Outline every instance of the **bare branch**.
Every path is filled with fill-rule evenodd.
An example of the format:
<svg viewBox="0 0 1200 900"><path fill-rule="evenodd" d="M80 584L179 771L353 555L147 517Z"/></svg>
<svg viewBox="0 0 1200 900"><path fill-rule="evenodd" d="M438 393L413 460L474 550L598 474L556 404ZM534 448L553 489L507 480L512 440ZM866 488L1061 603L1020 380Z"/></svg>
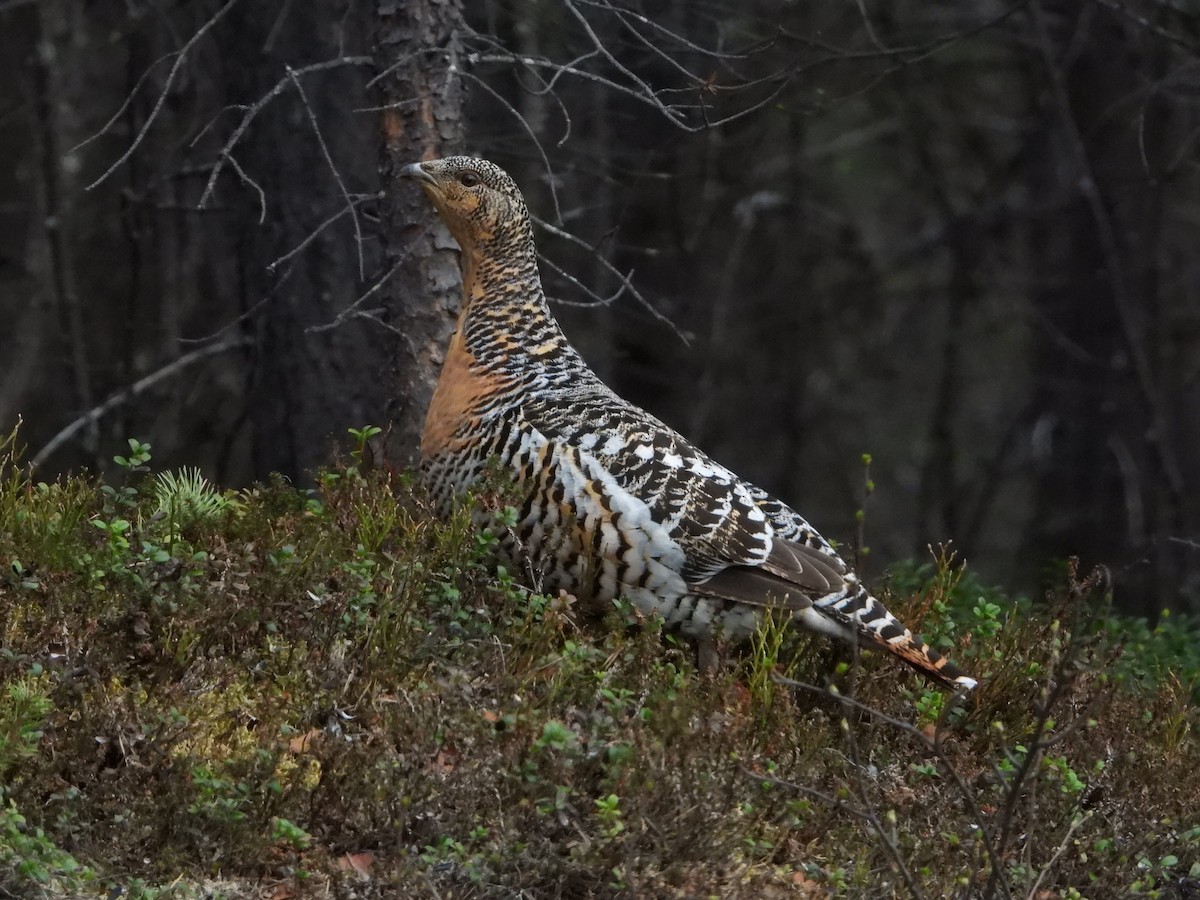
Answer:
<svg viewBox="0 0 1200 900"><path fill-rule="evenodd" d="M326 219L306 235L303 240L292 249L274 260L266 266L267 272L273 272L281 264L291 259L302 251L308 246L329 226L339 220L349 212L351 208L342 208ZM353 207L372 201L380 199L383 195L378 193L358 196L353 199Z"/></svg>
<svg viewBox="0 0 1200 900"><path fill-rule="evenodd" d="M111 118L95 133L75 145L67 151L67 155L73 154L108 132L121 117L132 102L141 86L159 64L166 60L179 55L184 51L178 50L163 55L149 65L143 72Z"/></svg>
<svg viewBox="0 0 1200 900"><path fill-rule="evenodd" d="M270 288L265 295L233 319L210 333L197 338L179 338L180 345L190 345L206 343L251 320L263 308L274 299L283 286L287 284L291 276L296 270L296 266L293 262Z"/></svg>
<svg viewBox="0 0 1200 900"><path fill-rule="evenodd" d="M101 176L85 187L85 191L90 191L103 182L132 156L144 139L162 109L168 94L191 48L236 4L239 0L228 0L205 24L200 27L179 51L174 64L168 74L166 81L150 114L128 148ZM100 133L108 129L107 125Z"/></svg>
<svg viewBox="0 0 1200 900"><path fill-rule="evenodd" d="M403 255L400 259L364 293L338 314L333 321L320 325L310 326L305 329L306 334L320 333L337 328L350 319L363 317L371 319L399 333L401 332L376 317L378 310L361 311L357 309L368 299L384 287L394 274L407 260Z"/></svg>
<svg viewBox="0 0 1200 900"><path fill-rule="evenodd" d="M669 40L705 56L718 60L743 60L749 58L750 52L746 51L727 53L698 45L682 35L632 10L614 7L606 2L596 2L596 0L577 0L582 4L606 9L623 20L632 19L657 32ZM632 31L637 32L630 26Z"/></svg>
<svg viewBox="0 0 1200 900"><path fill-rule="evenodd" d="M1147 30L1195 55L1200 56L1200 45L1185 37L1172 32L1131 10L1128 3L1120 3L1115 0L1091 0L1135 23L1140 27ZM1170 4L1158 4L1163 8L1178 12L1182 15L1187 15Z"/></svg>
<svg viewBox="0 0 1200 900"><path fill-rule="evenodd" d="M1067 132L1078 173L1080 190L1087 203L1099 235L1114 303L1139 387L1150 409L1152 424L1150 443L1154 448L1171 494L1177 499L1182 496L1185 482L1179 460L1165 436L1171 432L1166 424L1168 417L1164 410L1164 402L1142 335L1135 322L1135 310L1138 306L1130 291L1112 218L1098 188L1095 175L1071 108L1063 74L1052 52L1051 41L1041 4L1033 0L1032 5L1034 25L1060 117Z"/></svg>
<svg viewBox="0 0 1200 900"><path fill-rule="evenodd" d="M932 737L909 722L898 719L831 688L827 689L775 674L772 679L777 683L832 699L846 707L859 711L910 736L932 752L947 770L977 827L996 882L988 889L992 892L987 896L995 896L997 891L1001 897L1011 897L1011 892L1005 876L1002 856L995 841L984 824L985 818L973 791L946 752L942 738L942 724L955 704L965 698L965 691L955 693L955 703L947 703Z"/></svg>
<svg viewBox="0 0 1200 900"><path fill-rule="evenodd" d="M868 821L880 842L887 852L913 898L920 898L924 896L905 861L903 855L892 836L888 833L874 808L870 805L865 780L862 775L863 765L855 732L848 719L842 718L842 729L848 745L854 773L854 782L860 801L869 812ZM859 670L857 646L855 644L855 671Z"/></svg>
<svg viewBox="0 0 1200 900"><path fill-rule="evenodd" d="M568 281L581 291L594 299L590 302L571 301L555 297L552 302L561 305L578 308L587 308L610 305L627 292L629 283L633 276L635 270L631 270L625 277L625 281L617 291L606 297L602 297L543 254L539 253L538 257L539 261L555 272L559 276Z"/></svg>
<svg viewBox="0 0 1200 900"><path fill-rule="evenodd" d="M468 54L467 60L473 64L484 62L518 63L529 68L544 68L553 70L560 74L568 74L603 85L635 99L658 110L673 124L685 131L691 132L703 130L681 121L676 113L655 96L649 96L597 74L581 69L574 65L558 63L547 59L518 55L509 51L489 54L474 53Z"/></svg>
<svg viewBox="0 0 1200 900"><path fill-rule="evenodd" d="M855 817L869 822L872 818L872 813L854 806L833 796L813 788L774 776L756 772L742 765L741 770L750 777L764 783L787 788L809 796Z"/></svg>
<svg viewBox="0 0 1200 900"><path fill-rule="evenodd" d="M541 159L546 171L550 193L554 209L556 222L562 224L562 215L553 171L547 155L540 140L524 117L507 100L484 81L471 73L462 71L461 75L475 83L507 109L518 121L533 143Z"/></svg>
<svg viewBox="0 0 1200 900"><path fill-rule="evenodd" d="M265 221L266 213L266 198L265 193L259 184L248 176L234 157L231 154L226 157L243 182L247 184L255 190L259 197L260 213L258 221L260 225Z"/></svg>
<svg viewBox="0 0 1200 900"><path fill-rule="evenodd" d="M292 82L292 74L298 76L317 71L323 71L344 66L371 66L374 62L371 56L343 56L294 69L288 68L289 74L280 79L274 86L254 103L244 108L244 114L238 125L218 153L216 162L197 205L197 209L204 209L211 197L217 180L230 153L243 136L258 114L288 87Z"/></svg>
<svg viewBox="0 0 1200 900"><path fill-rule="evenodd" d="M61 430L37 452L31 462L31 467L36 468L44 462L84 427L93 426L115 409L137 398L152 387L181 373L195 364L211 357L253 344L249 336L240 336L189 352L140 379L128 387L111 395L102 403L76 419Z"/></svg>
<svg viewBox="0 0 1200 900"><path fill-rule="evenodd" d="M363 237L360 223L356 209L343 180L333 160L318 123L315 113L308 100L296 71L289 66L284 67L293 82L306 112L321 150L345 202L354 226L360 279L365 279L365 264L363 252Z"/></svg>
<svg viewBox="0 0 1200 900"><path fill-rule="evenodd" d="M613 9L612 11L617 17L625 29L641 44L650 52L669 66L674 69L695 87L703 87L707 85L706 80L688 69L655 43L644 35L627 20L626 13L629 11ZM709 51L701 50L702 55L711 56L715 55ZM634 16L644 21L644 17Z"/></svg>
<svg viewBox="0 0 1200 900"><path fill-rule="evenodd" d="M538 226L556 236L567 240L592 252L604 267L619 279L641 306L645 309L657 320L672 330L685 346L690 346L690 341L676 325L666 316L655 308L633 285L629 278L619 271L611 262L601 255L585 241L573 234L536 217L531 217Z"/></svg>
<svg viewBox="0 0 1200 900"><path fill-rule="evenodd" d="M1079 816L1074 817L1062 840L1049 861L1039 870L1038 875L1027 895L1027 900L1035 900L1039 895L1038 889L1047 874L1067 850L1070 845L1072 836L1093 814L1089 812Z"/></svg>
<svg viewBox="0 0 1200 900"><path fill-rule="evenodd" d="M410 62L410 56L426 57L429 56L447 56L450 52L442 48L429 48L416 53L403 56L391 65L381 71L378 71L365 85L368 89L373 87L380 81L388 75Z"/></svg>
<svg viewBox="0 0 1200 900"><path fill-rule="evenodd" d="M592 28L586 17L578 10L570 0L563 0L564 4L580 24L599 53L615 68L641 89L647 97L657 97L656 93L647 83L616 59Z"/></svg>

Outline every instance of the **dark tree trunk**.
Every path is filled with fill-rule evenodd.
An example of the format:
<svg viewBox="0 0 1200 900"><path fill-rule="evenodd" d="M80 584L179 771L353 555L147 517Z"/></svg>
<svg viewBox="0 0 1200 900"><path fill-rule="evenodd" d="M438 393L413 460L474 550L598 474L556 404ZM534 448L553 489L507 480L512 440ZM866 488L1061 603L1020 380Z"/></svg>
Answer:
<svg viewBox="0 0 1200 900"><path fill-rule="evenodd" d="M392 428L388 455L398 463L414 462L424 419L459 307L461 278L453 240L436 221L432 208L414 185L396 177L405 164L460 152L464 137L464 91L456 69L462 65L458 40L463 26L460 0L420 0L413 2L378 0L375 54L380 75L383 143L380 166L383 195L381 221L387 269L397 268L386 289L391 319L400 332L393 351L393 398L388 417Z"/></svg>

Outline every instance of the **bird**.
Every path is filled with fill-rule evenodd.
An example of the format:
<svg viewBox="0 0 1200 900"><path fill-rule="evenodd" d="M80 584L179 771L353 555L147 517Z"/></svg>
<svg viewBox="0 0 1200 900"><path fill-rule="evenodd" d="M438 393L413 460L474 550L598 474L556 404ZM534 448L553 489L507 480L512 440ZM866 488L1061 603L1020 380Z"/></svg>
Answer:
<svg viewBox="0 0 1200 900"><path fill-rule="evenodd" d="M531 217L517 183L497 165L475 156L451 156L405 165L398 174L418 184L461 249L463 301L425 419L420 442L420 479L443 514L497 467L511 478L518 506L515 521L500 538L500 557L523 568L543 593L565 592L601 604L623 598L644 616L660 616L665 628L696 641L701 669L713 665L717 643L746 641L768 616L787 617L801 628L888 652L946 688L967 692L978 683L917 637L876 598L824 537L790 506L716 462L671 427L613 392L591 369L554 319L540 279Z"/></svg>

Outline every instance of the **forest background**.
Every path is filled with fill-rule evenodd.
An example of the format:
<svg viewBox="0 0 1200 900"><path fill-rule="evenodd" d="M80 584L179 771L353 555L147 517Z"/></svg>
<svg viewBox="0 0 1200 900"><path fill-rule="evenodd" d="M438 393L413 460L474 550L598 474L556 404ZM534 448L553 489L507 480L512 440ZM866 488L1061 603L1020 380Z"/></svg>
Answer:
<svg viewBox="0 0 1200 900"><path fill-rule="evenodd" d="M537 218L543 273L566 331L613 388L676 427L733 469L793 502L830 536L870 547L867 575L949 540L987 581L1030 593L1068 555L1112 567L1118 605L1130 611L1200 610L1200 19L1193 4L1164 2L607 2L282 2L0 0L0 432L18 422L41 479L84 467L105 472L131 436L151 443L159 466L196 465L217 484L239 487L278 471L302 484L354 427L390 424L389 453L402 462L409 456L458 299L453 245L416 190L391 176L405 161L457 152L485 155L513 173Z"/></svg>

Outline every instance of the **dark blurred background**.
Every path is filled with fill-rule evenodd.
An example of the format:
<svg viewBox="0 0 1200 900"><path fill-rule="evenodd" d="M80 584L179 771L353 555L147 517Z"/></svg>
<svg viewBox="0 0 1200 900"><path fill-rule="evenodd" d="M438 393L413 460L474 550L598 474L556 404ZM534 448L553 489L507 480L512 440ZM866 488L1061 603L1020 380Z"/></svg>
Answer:
<svg viewBox="0 0 1200 900"><path fill-rule="evenodd" d="M510 169L538 217L544 276L565 328L605 379L745 476L790 500L830 537L869 544L868 576L947 540L987 579L1029 593L1067 555L1113 568L1119 606L1135 611L1200 608L1200 7L1150 0L833 2L566 0L458 3L128 0L0 0L0 429L17 423L42 479L68 469L104 470L132 436L152 443L155 467L196 465L221 485L242 486L275 470L302 481L359 425L383 424L411 398L398 397L393 360L408 338L398 221L378 209L398 187L381 175L381 137L415 121L427 148L484 155ZM391 53L437 102L373 80ZM417 196L412 227L449 243Z"/></svg>

